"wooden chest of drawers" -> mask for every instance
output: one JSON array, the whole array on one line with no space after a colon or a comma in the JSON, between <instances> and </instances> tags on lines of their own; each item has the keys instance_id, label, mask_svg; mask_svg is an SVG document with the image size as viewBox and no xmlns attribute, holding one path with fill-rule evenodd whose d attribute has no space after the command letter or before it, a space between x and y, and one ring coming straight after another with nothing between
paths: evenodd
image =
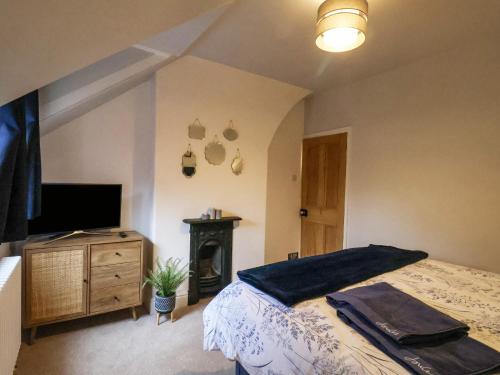
<instances>
[{"instance_id":1,"label":"wooden chest of drawers","mask_svg":"<svg viewBox=\"0 0 500 375\"><path fill-rule=\"evenodd\" d=\"M128 237L120 238L116 233L111 236L90 236L57 241L47 245L40 241L31 241L23 248L24 311L23 324L24 328L32 328L32 338L38 326L131 307L133 316L136 319L135 307L142 304L142 292L141 283L144 272L144 238L136 232L128 232Z\"/></svg>"},{"instance_id":2,"label":"wooden chest of drawers","mask_svg":"<svg viewBox=\"0 0 500 375\"><path fill-rule=\"evenodd\" d=\"M90 275L90 313L92 314L100 312L109 311L140 304L141 266L140 268L142 241L126 242L90 245L90 264L91 268Z\"/></svg>"}]
</instances>

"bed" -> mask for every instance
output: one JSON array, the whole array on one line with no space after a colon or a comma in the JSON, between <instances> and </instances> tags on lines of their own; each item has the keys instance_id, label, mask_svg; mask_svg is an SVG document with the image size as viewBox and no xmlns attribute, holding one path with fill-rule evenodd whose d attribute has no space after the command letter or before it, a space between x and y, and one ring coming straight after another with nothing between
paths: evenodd
<instances>
[{"instance_id":1,"label":"bed","mask_svg":"<svg viewBox=\"0 0 500 375\"><path fill-rule=\"evenodd\" d=\"M406 370L372 345L338 318L334 309L327 304L325 296L310 300L288 307L266 294L241 281L235 281L216 296L204 310L204 349L208 351L220 350L229 360L237 361L248 374L408 374ZM426 259L410 265L351 286L347 289L379 282L386 282L437 309L469 325L471 337L500 352L500 275L430 259Z\"/></svg>"}]
</instances>

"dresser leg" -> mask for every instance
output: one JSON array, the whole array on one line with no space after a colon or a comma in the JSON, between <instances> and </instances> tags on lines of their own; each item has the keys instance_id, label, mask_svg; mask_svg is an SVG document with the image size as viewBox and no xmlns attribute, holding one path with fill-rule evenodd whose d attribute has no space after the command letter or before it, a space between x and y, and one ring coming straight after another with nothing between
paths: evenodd
<instances>
[{"instance_id":1,"label":"dresser leg","mask_svg":"<svg viewBox=\"0 0 500 375\"><path fill-rule=\"evenodd\" d=\"M29 345L33 345L35 341L36 338L37 328L36 326L30 328L30 333L29 337L28 342Z\"/></svg>"},{"instance_id":2,"label":"dresser leg","mask_svg":"<svg viewBox=\"0 0 500 375\"><path fill-rule=\"evenodd\" d=\"M137 312L135 307L132 307L131 309L133 320L136 321L137 319Z\"/></svg>"},{"instance_id":3,"label":"dresser leg","mask_svg":"<svg viewBox=\"0 0 500 375\"><path fill-rule=\"evenodd\" d=\"M170 313L171 317L170 315L171 321L172 323L176 321L175 320L174 311L173 311Z\"/></svg>"},{"instance_id":4,"label":"dresser leg","mask_svg":"<svg viewBox=\"0 0 500 375\"><path fill-rule=\"evenodd\" d=\"M160 315L161 315L158 311L157 314L157 325L159 325L160 321Z\"/></svg>"}]
</instances>

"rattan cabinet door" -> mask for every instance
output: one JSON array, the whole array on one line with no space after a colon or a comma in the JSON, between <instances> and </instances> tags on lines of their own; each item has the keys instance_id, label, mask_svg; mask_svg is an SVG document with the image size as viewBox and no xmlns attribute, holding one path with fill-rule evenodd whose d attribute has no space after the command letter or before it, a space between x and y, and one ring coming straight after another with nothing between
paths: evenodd
<instances>
[{"instance_id":1,"label":"rattan cabinet door","mask_svg":"<svg viewBox=\"0 0 500 375\"><path fill-rule=\"evenodd\" d=\"M86 246L72 246L70 247L55 247L51 249L29 250L26 254L26 308L28 325L33 325L44 322L55 321L87 315L87 251Z\"/></svg>"}]
</instances>

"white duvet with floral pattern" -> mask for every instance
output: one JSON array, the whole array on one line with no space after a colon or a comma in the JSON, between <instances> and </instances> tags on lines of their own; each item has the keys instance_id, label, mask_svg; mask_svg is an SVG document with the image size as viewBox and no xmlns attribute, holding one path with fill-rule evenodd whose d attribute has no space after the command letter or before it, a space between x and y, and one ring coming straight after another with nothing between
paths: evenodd
<instances>
[{"instance_id":1,"label":"white duvet with floral pattern","mask_svg":"<svg viewBox=\"0 0 500 375\"><path fill-rule=\"evenodd\" d=\"M336 311L326 303L325 296L298 304L291 308L285 306L271 297L241 281L235 281L214 298L204 311L204 350L220 350L228 359L239 361L251 375L266 374L407 374L406 370L372 345L363 337L336 317ZM470 336L499 351L500 347L500 275L428 259L392 272L387 273L350 287L362 286L384 281L470 326Z\"/></svg>"}]
</instances>

